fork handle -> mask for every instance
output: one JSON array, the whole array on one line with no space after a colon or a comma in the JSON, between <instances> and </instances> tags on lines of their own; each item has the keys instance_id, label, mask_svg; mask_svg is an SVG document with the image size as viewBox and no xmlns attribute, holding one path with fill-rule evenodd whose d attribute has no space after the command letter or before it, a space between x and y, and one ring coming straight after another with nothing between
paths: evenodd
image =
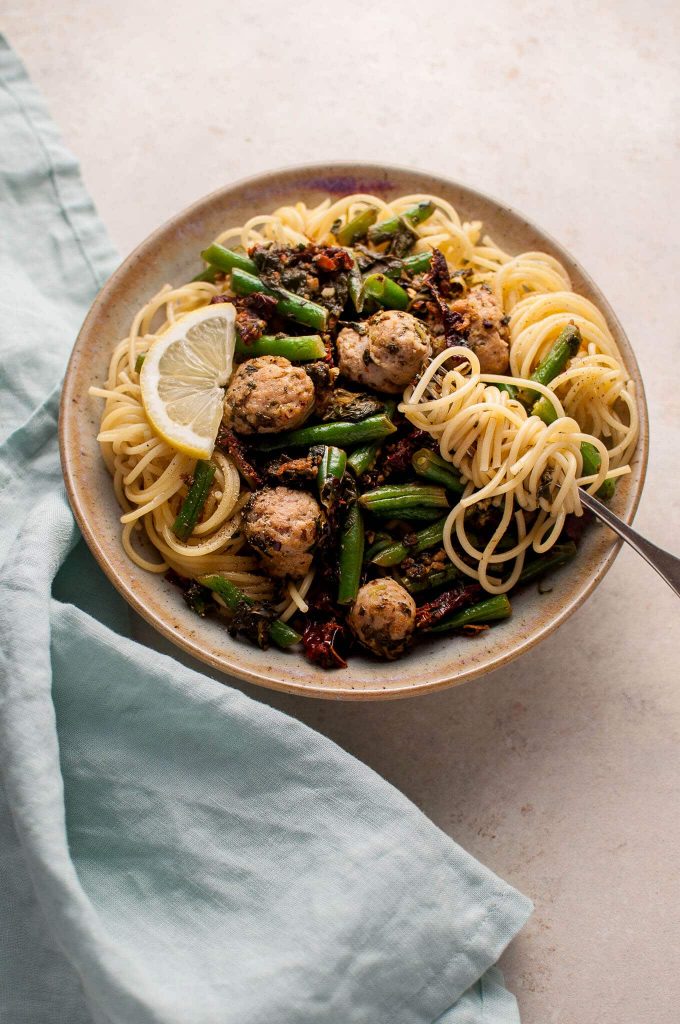
<instances>
[{"instance_id":1,"label":"fork handle","mask_svg":"<svg viewBox=\"0 0 680 1024\"><path fill-rule=\"evenodd\" d=\"M622 520L605 505L596 498L584 490L580 488L580 496L582 504L589 509L633 548L649 563L674 591L680 597L680 559L649 541Z\"/></svg>"}]
</instances>

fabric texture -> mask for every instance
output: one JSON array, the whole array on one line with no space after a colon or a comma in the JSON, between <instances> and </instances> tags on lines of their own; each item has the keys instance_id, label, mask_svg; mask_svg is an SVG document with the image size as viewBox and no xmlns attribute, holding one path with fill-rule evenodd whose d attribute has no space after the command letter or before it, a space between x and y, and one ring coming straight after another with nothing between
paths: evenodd
<instances>
[{"instance_id":1,"label":"fabric texture","mask_svg":"<svg viewBox=\"0 0 680 1024\"><path fill-rule=\"evenodd\" d=\"M80 539L62 486L56 436L60 377L82 318L116 259L77 170L16 57L0 36L0 264L2 269L0 301L0 769L0 1020L11 1024L261 1024L274 1020L294 1024L508 1024L519 1021L516 1004L492 965L531 912L531 903L456 846L395 789L328 740L290 718L129 639L127 608L100 572Z\"/></svg>"}]
</instances>

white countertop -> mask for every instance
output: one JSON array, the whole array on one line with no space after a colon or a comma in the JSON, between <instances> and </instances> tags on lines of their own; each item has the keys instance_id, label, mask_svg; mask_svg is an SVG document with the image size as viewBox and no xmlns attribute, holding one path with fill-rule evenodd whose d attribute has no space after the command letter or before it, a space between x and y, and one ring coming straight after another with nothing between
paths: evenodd
<instances>
[{"instance_id":1,"label":"white countertop","mask_svg":"<svg viewBox=\"0 0 680 1024\"><path fill-rule=\"evenodd\" d=\"M679 153L678 120L680 9L675 3L602 0L594 4L455 2L318 4L251 3L72 0L5 0L2 28L25 61L83 169L87 184L122 255L179 208L231 180L285 164L353 159L409 165L461 180L508 201L566 244L609 297L635 347L646 384L651 420L651 462L636 527L680 554L680 350ZM536 914L502 959L508 985L518 996L524 1024L677 1024L680 1002L680 824L680 635L677 598L636 555L625 549L596 593L558 632L513 665L462 687L425 698L382 704L338 704L297 699L242 687L320 729L390 779L458 842L536 901ZM144 640L163 648L163 641L143 626Z\"/></svg>"}]
</instances>

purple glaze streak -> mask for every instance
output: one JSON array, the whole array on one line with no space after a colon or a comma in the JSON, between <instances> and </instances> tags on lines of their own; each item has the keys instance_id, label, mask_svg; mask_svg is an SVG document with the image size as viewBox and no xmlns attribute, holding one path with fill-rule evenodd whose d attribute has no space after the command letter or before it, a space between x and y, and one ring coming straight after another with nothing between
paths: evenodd
<instances>
[{"instance_id":1,"label":"purple glaze streak","mask_svg":"<svg viewBox=\"0 0 680 1024\"><path fill-rule=\"evenodd\" d=\"M383 179L371 179L365 180L349 175L325 176L321 175L317 177L308 179L306 183L307 187L314 188L339 195L347 195L355 193L375 194L388 191L394 187L387 174Z\"/></svg>"}]
</instances>

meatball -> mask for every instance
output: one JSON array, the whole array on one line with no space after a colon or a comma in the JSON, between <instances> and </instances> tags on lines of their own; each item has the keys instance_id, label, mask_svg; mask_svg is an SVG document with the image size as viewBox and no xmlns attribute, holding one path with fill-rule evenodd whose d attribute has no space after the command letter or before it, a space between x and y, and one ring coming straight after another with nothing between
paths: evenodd
<instances>
[{"instance_id":1,"label":"meatball","mask_svg":"<svg viewBox=\"0 0 680 1024\"><path fill-rule=\"evenodd\" d=\"M358 328L344 328L337 337L337 348L340 372L349 379L382 392L399 393L412 381L432 352L432 344L428 333L423 324L410 314L402 311L383 311L372 316Z\"/></svg>"},{"instance_id":2,"label":"meatball","mask_svg":"<svg viewBox=\"0 0 680 1024\"><path fill-rule=\"evenodd\" d=\"M502 321L503 315L501 307L492 293L483 285L472 288L465 297L457 300L451 304L452 311L461 315L463 319L460 326L461 334L479 359L482 372L498 374L504 374L509 368L509 348L505 336L507 332Z\"/></svg>"},{"instance_id":3,"label":"meatball","mask_svg":"<svg viewBox=\"0 0 680 1024\"><path fill-rule=\"evenodd\" d=\"M315 393L312 381L302 368L293 366L289 360L276 356L263 356L247 360L238 367L226 391L224 405L224 421L237 432L242 434L275 433L300 426L314 408Z\"/></svg>"},{"instance_id":4,"label":"meatball","mask_svg":"<svg viewBox=\"0 0 680 1024\"><path fill-rule=\"evenodd\" d=\"M322 533L325 523L325 516L318 503L310 494L285 487L279 486L272 488L265 488L252 494L245 507L243 519L245 536L250 544L257 552L265 568L275 577L290 577L296 580L302 579L311 567L314 549Z\"/></svg>"},{"instance_id":5,"label":"meatball","mask_svg":"<svg viewBox=\"0 0 680 1024\"><path fill-rule=\"evenodd\" d=\"M416 605L410 594L392 578L384 578L371 581L361 587L348 617L348 624L361 644L379 656L392 660L398 658L405 650L410 640L415 627Z\"/></svg>"}]
</instances>

